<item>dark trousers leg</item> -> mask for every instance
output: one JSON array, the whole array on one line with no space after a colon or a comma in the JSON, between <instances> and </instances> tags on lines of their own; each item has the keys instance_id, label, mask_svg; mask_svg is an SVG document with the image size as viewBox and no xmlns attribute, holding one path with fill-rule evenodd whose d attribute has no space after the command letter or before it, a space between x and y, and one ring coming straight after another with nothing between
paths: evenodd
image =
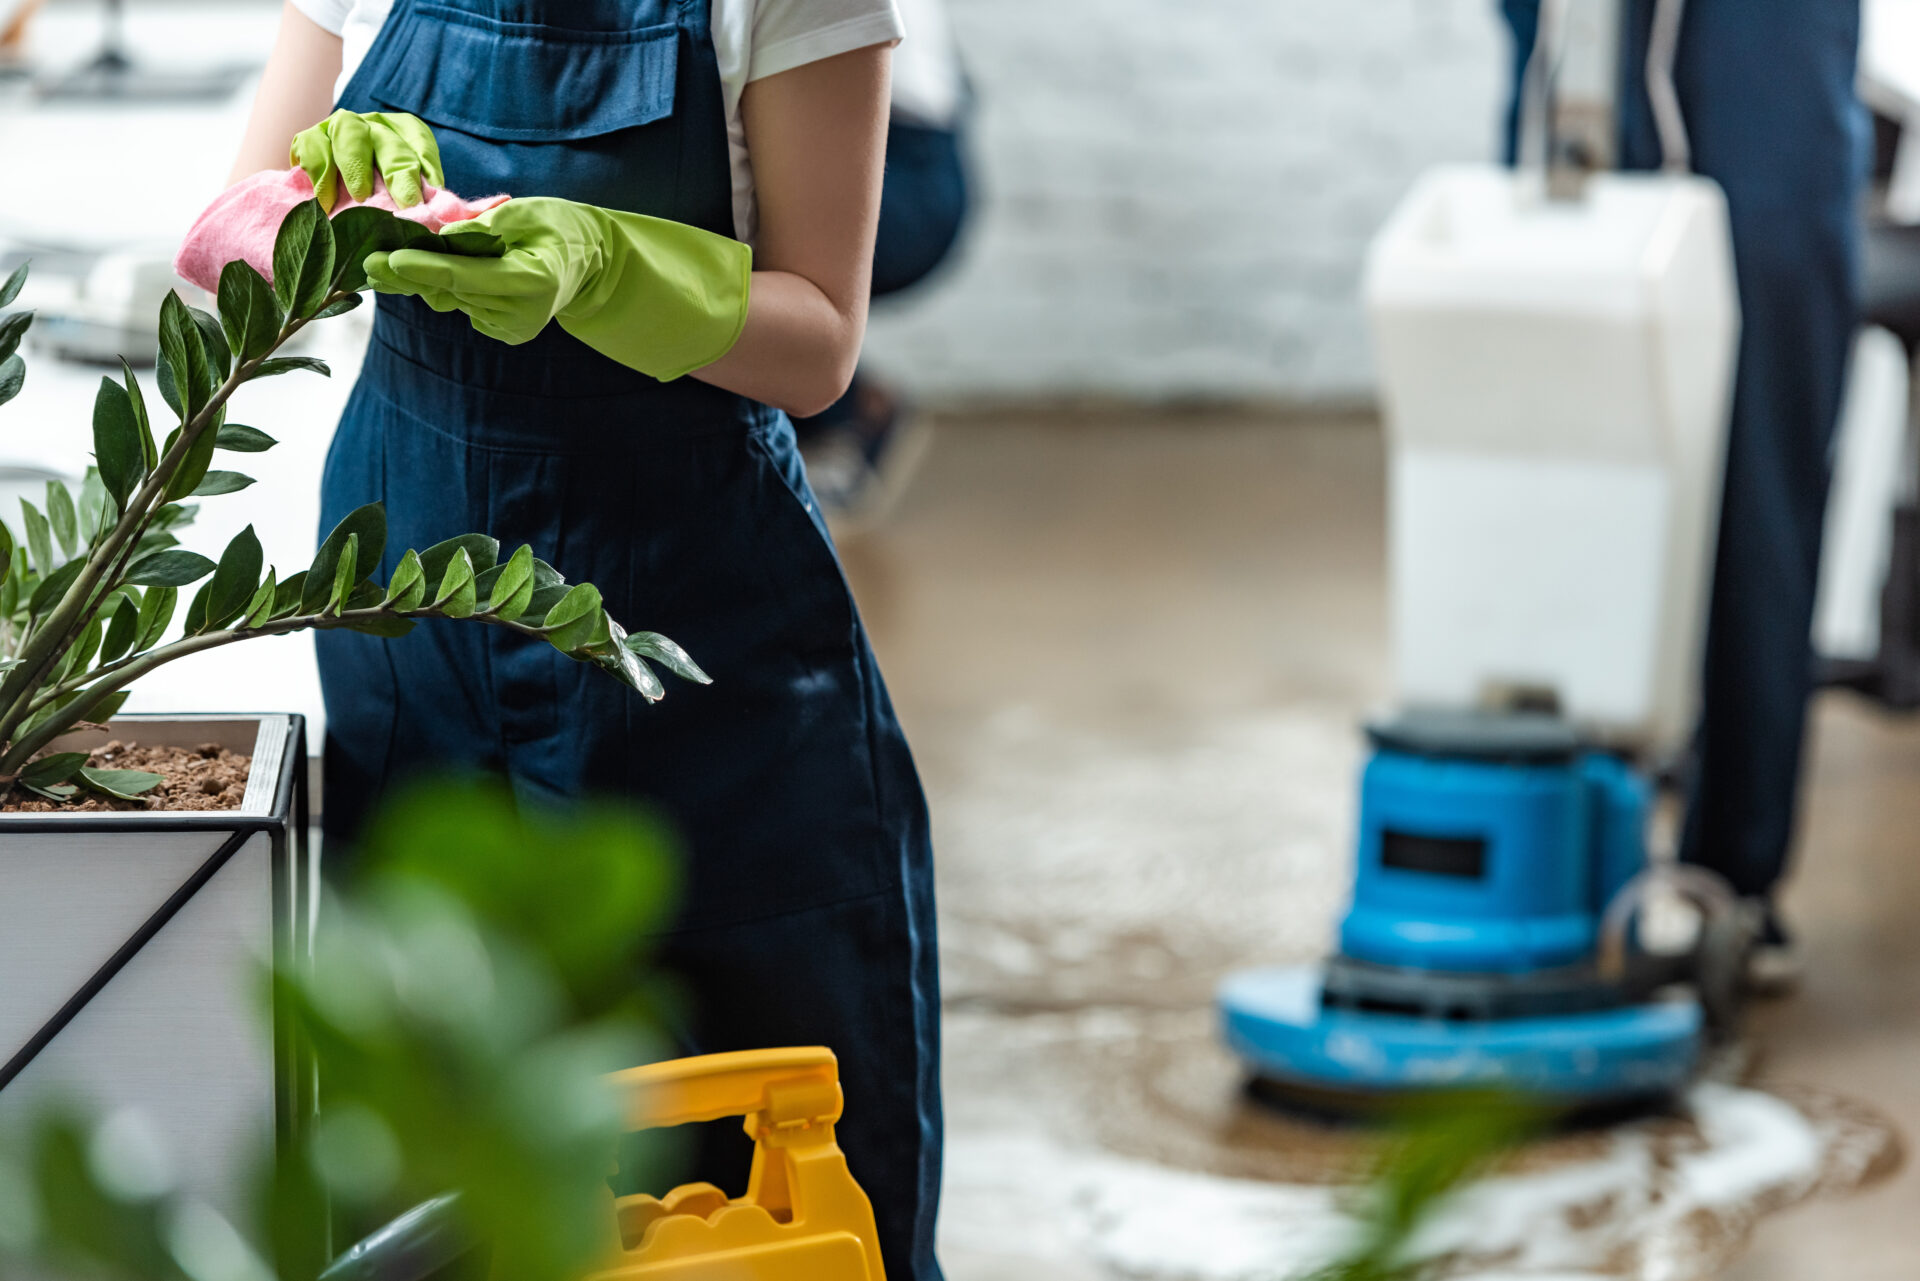
<instances>
[{"instance_id":1,"label":"dark trousers leg","mask_svg":"<svg viewBox=\"0 0 1920 1281\"><path fill-rule=\"evenodd\" d=\"M1834 430L1856 312L1857 202L1864 173L1867 122L1852 93L1859 25L1857 0L1691 0L1685 12L1675 75L1697 171L1718 181L1728 197L1743 321L1707 641L1698 767L1684 840L1684 857L1724 873L1742 894L1766 894L1783 871L1792 831L1812 662L1810 630ZM1650 169L1661 160L1642 81L1651 0L1629 0L1623 55L1622 165ZM1531 42L1536 5L1505 0L1520 62Z\"/></svg>"}]
</instances>

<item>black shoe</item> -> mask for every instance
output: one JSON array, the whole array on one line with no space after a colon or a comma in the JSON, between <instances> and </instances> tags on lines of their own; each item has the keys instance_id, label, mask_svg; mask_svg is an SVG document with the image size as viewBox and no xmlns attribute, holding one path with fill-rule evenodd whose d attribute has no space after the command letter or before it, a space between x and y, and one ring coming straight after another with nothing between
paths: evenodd
<instances>
[{"instance_id":1,"label":"black shoe","mask_svg":"<svg viewBox=\"0 0 1920 1281\"><path fill-rule=\"evenodd\" d=\"M1803 977L1804 965L1800 950L1782 923L1778 911L1769 899L1757 904L1761 915L1761 931L1748 958L1747 969L1747 987L1754 995L1769 996L1784 995L1795 989Z\"/></svg>"}]
</instances>

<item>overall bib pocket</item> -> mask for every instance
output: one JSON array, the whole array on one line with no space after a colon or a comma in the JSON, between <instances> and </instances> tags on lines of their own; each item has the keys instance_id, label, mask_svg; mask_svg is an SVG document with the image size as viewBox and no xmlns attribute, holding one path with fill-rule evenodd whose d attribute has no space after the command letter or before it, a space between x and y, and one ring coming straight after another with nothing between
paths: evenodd
<instances>
[{"instance_id":1,"label":"overall bib pocket","mask_svg":"<svg viewBox=\"0 0 1920 1281\"><path fill-rule=\"evenodd\" d=\"M596 137L662 120L673 114L679 50L679 28L671 22L623 30L596 31L508 21L447 4L421 3L393 16L400 26L372 52L367 70L370 97L387 108L414 114L431 124L497 142L565 142Z\"/></svg>"}]
</instances>

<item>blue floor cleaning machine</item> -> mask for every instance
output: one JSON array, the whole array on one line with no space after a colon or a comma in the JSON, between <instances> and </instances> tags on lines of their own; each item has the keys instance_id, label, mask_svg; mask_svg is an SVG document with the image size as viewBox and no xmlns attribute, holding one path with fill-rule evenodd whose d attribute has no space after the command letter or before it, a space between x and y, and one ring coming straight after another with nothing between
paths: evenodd
<instances>
[{"instance_id":1,"label":"blue floor cleaning machine","mask_svg":"<svg viewBox=\"0 0 1920 1281\"><path fill-rule=\"evenodd\" d=\"M1686 143L1668 79L1679 4L1662 0L1649 60L1668 168L1657 174L1607 173L1619 13L1609 0L1547 0L1525 94L1521 167L1453 166L1425 174L1370 246L1365 285L1389 445L1389 572L1395 714L1373 724L1361 782L1353 896L1332 957L1320 965L1235 973L1218 994L1225 1040L1266 1088L1309 1102L1364 1103L1446 1088L1503 1088L1559 1108L1606 1106L1672 1094L1694 1073L1708 1035L1733 1018L1753 924L1714 877L1649 852L1654 770L1685 753L1695 700L1739 316L1725 203L1715 184L1686 172ZM1649 904L1693 904L1692 931L1677 945L1652 946Z\"/></svg>"},{"instance_id":2,"label":"blue floor cleaning machine","mask_svg":"<svg viewBox=\"0 0 1920 1281\"><path fill-rule=\"evenodd\" d=\"M1565 721L1549 714L1409 713L1369 728L1373 752L1362 774L1357 867L1352 905L1339 930L1339 952L1323 965L1250 970L1228 977L1219 998L1227 1043L1267 1088L1299 1102L1347 1109L1438 1089L1505 1089L1550 1107L1583 1110L1658 1099L1675 1093L1692 1077L1707 1035L1732 1026L1753 923L1704 872L1650 869L1645 839L1652 796L1648 782L1618 755L1593 748ZM1703 911L1689 946L1657 954L1640 946L1636 910L1664 875Z\"/></svg>"}]
</instances>

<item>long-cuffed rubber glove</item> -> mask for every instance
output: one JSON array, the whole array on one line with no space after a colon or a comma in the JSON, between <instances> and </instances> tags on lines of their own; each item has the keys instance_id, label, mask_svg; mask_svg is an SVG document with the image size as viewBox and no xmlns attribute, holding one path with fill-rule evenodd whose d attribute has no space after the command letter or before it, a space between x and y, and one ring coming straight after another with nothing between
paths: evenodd
<instances>
[{"instance_id":1,"label":"long-cuffed rubber glove","mask_svg":"<svg viewBox=\"0 0 1920 1281\"><path fill-rule=\"evenodd\" d=\"M408 208L423 201L422 181L444 187L444 178L437 143L425 121L405 113L358 113L340 109L320 123L295 135L290 160L308 174L323 209L330 213L338 197L336 181L357 201L369 198L376 169L399 206Z\"/></svg>"},{"instance_id":2,"label":"long-cuffed rubber glove","mask_svg":"<svg viewBox=\"0 0 1920 1281\"><path fill-rule=\"evenodd\" d=\"M438 311L465 311L477 331L512 345L532 340L550 320L607 357L666 382L716 361L731 349L745 323L750 289L751 251L744 243L685 224L548 197L515 198L475 218L445 228L446 237L481 231L502 238L505 253L499 258L468 257L411 249L369 255L365 263L368 280L377 291L415 295Z\"/></svg>"}]
</instances>

